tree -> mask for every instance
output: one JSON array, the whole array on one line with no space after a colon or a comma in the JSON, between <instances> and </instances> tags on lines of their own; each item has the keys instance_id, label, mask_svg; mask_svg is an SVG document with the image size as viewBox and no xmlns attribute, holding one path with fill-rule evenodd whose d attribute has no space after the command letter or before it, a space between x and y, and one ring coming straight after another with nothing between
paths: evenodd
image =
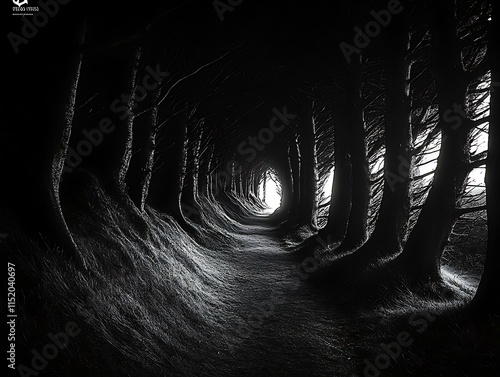
<instances>
[{"instance_id":1,"label":"tree","mask_svg":"<svg viewBox=\"0 0 500 377\"><path fill-rule=\"evenodd\" d=\"M409 237L402 254L398 259L408 273L422 279L440 279L440 258L456 220L456 210L470 170L470 151L471 133L474 123L466 112L466 95L470 77L464 69L461 56L460 40L457 34L457 21L455 15L455 0L447 0L433 3L429 6L432 58L438 95L439 115L438 127L441 131L441 147L432 186L417 222ZM455 112L454 117L450 116L451 111Z\"/></svg>"},{"instance_id":2,"label":"tree","mask_svg":"<svg viewBox=\"0 0 500 377\"><path fill-rule=\"evenodd\" d=\"M347 105L348 115L349 132L347 142L350 159L351 185L351 206L346 233L342 243L338 249L340 251L353 249L359 246L366 240L368 212L370 201L370 180L366 150L364 112L362 97L362 86L361 55L353 59L349 65L348 80L349 83L347 97L349 101Z\"/></svg>"},{"instance_id":3,"label":"tree","mask_svg":"<svg viewBox=\"0 0 500 377\"><path fill-rule=\"evenodd\" d=\"M318 178L317 173L315 130L315 121L313 113L313 104L305 104L303 107L302 120L302 128L300 148L301 163L300 166L300 209L298 221L299 225L306 225L315 230L317 226L317 199L316 195Z\"/></svg>"},{"instance_id":4,"label":"tree","mask_svg":"<svg viewBox=\"0 0 500 377\"><path fill-rule=\"evenodd\" d=\"M320 230L319 234L323 237L329 234L331 242L337 242L344 238L348 225L351 206L352 194L352 185L351 162L348 147L349 118L348 109L345 103L339 101L334 104L333 114L334 136L334 177L332 187L330 203L326 226Z\"/></svg>"},{"instance_id":5,"label":"tree","mask_svg":"<svg viewBox=\"0 0 500 377\"><path fill-rule=\"evenodd\" d=\"M144 113L140 119L136 118L134 124L133 155L127 175L128 194L140 211L144 211L146 202L149 192L149 187L154 167L155 155L157 144L157 137L159 130L159 107L157 103L160 97L160 90L157 89L147 95L146 104L150 108Z\"/></svg>"},{"instance_id":6,"label":"tree","mask_svg":"<svg viewBox=\"0 0 500 377\"><path fill-rule=\"evenodd\" d=\"M410 119L410 112L411 106L408 94L408 78L410 67L407 57L409 36L409 26L407 17L408 7L405 7L402 13L395 18L387 28L387 33L385 37L388 43L387 50L383 58L384 85L385 91L385 120L384 137L385 143L384 166L384 180L382 200L374 229L368 241L359 249L352 254L351 259L364 262L394 255L400 252L406 235L410 209L411 158L412 137Z\"/></svg>"},{"instance_id":7,"label":"tree","mask_svg":"<svg viewBox=\"0 0 500 377\"><path fill-rule=\"evenodd\" d=\"M499 87L500 81L500 8L499 3L491 0L492 18L488 32L489 43L488 48L491 59L491 85L489 135L488 146L488 156L486 172L486 183L488 230L487 252L483 274L477 291L472 304L483 311L499 313L500 309L498 302L500 295L500 236L498 231L500 224L500 199L498 193L500 193L500 91Z\"/></svg>"},{"instance_id":8,"label":"tree","mask_svg":"<svg viewBox=\"0 0 500 377\"><path fill-rule=\"evenodd\" d=\"M50 203L54 213L55 217L56 230L61 236L65 251L70 256L75 258L75 262L85 267L84 260L79 256L78 248L68 227L62 208L60 194L60 189L61 179L65 164L72 130L74 116L78 85L82 63L82 52L72 51L68 66L68 70L71 78L69 83L65 89L64 96L66 101L64 111L58 112L58 127L56 127L56 137L50 172L50 182L49 187ZM80 51L85 39L85 26L82 24L82 30L79 34L78 41L78 48Z\"/></svg>"}]
</instances>

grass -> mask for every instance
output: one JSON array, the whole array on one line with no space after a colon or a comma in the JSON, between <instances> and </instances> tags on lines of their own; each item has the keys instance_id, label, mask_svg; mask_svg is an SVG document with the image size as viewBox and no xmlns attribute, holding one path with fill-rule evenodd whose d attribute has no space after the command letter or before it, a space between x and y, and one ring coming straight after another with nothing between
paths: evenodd
<instances>
[{"instance_id":1,"label":"grass","mask_svg":"<svg viewBox=\"0 0 500 377\"><path fill-rule=\"evenodd\" d=\"M42 349L49 340L46 334L60 332L70 320L76 322L82 332L42 371L48 376L340 376L363 375L364 359L373 361L381 353L380 342L394 342L402 331L409 331L414 341L380 373L385 376L497 376L493 362L500 350L498 318L479 320L465 306L473 293L482 259L462 260L467 255L479 255L480 249L466 249L479 243L471 237L482 237L480 226L461 242L453 241L447 252L443 286L415 288L382 268L338 286L319 286L300 279L296 273L297 261L289 251L308 235L303 229L283 241L272 236L274 230L223 208L202 198L199 232L202 236L195 239L181 229L173 219L149 208L142 216L147 230L135 228L131 210L106 195L92 178L87 177L78 198L66 197L67 220L81 254L91 269L82 271L52 242L40 235L13 234L0 245L2 258L17 264L18 362L30 366L32 349ZM455 292L452 298L441 297L437 294L444 285ZM427 312L437 317L420 333Z\"/></svg>"}]
</instances>

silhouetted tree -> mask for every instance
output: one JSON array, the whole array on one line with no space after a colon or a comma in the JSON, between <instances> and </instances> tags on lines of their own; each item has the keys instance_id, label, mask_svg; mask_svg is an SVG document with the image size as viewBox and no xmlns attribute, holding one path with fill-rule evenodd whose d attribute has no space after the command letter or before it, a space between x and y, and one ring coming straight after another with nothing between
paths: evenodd
<instances>
[{"instance_id":1,"label":"silhouetted tree","mask_svg":"<svg viewBox=\"0 0 500 377\"><path fill-rule=\"evenodd\" d=\"M431 4L429 9L432 52L432 58L438 95L439 111L439 121L438 126L441 131L441 147L432 186L417 222L410 235L399 260L405 264L408 272L421 278L438 278L440 274L440 258L456 220L456 212L470 169L470 154L471 132L475 124L467 113L466 97L471 76L464 70L461 54L461 43L457 33L457 21L455 15L455 1L447 0ZM457 113L454 117L449 117L452 110Z\"/></svg>"},{"instance_id":2,"label":"silhouetted tree","mask_svg":"<svg viewBox=\"0 0 500 377\"><path fill-rule=\"evenodd\" d=\"M487 165L486 170L486 183L488 234L486 259L482 278L473 301L474 305L485 311L498 313L500 309L498 302L500 295L500 236L499 232L500 226L500 200L499 196L500 190L500 87L500 8L499 3L491 0L492 15L488 30L488 48L491 59L491 82L490 87L491 91L490 104L489 132Z\"/></svg>"}]
</instances>

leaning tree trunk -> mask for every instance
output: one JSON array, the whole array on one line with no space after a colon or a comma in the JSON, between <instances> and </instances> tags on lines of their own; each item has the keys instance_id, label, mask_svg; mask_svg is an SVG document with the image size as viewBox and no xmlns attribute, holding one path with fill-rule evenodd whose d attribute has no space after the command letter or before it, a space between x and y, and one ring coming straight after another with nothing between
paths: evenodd
<instances>
[{"instance_id":1,"label":"leaning tree trunk","mask_svg":"<svg viewBox=\"0 0 500 377\"><path fill-rule=\"evenodd\" d=\"M488 152L486 171L486 193L487 207L488 241L484 271L477 291L472 303L484 311L491 313L500 311L498 300L500 296L500 235L499 231L500 225L500 108L500 7L497 1L490 1L493 11L488 33L489 39L488 51L491 57L491 86Z\"/></svg>"},{"instance_id":2,"label":"leaning tree trunk","mask_svg":"<svg viewBox=\"0 0 500 377\"><path fill-rule=\"evenodd\" d=\"M56 149L52 159L50 174L50 179L49 192L52 206L55 212L55 222L57 230L63 237L64 251L70 256L75 258L75 262L85 267L85 261L79 256L78 248L74 240L66 222L61 203L60 194L60 184L68 149L73 123L78 84L82 62L82 52L75 52L68 65L72 71L70 74L72 78L70 83L66 88L64 95L66 99L65 108L60 117L60 126L56 132ZM78 50L83 45L85 37L85 25L80 34L78 44Z\"/></svg>"},{"instance_id":3,"label":"leaning tree trunk","mask_svg":"<svg viewBox=\"0 0 500 377\"><path fill-rule=\"evenodd\" d=\"M461 58L460 40L457 34L457 23L455 16L454 0L435 1L431 10L431 35L432 57L438 94L440 120L438 126L441 130L441 144L440 153L431 189L416 224L409 237L402 254L399 258L410 274L423 279L440 277L440 258L456 220L456 208L460 200L469 171L472 122L465 114L467 86L467 77L464 71ZM462 110L457 113L458 121L450 121L448 112L457 106Z\"/></svg>"}]
</instances>

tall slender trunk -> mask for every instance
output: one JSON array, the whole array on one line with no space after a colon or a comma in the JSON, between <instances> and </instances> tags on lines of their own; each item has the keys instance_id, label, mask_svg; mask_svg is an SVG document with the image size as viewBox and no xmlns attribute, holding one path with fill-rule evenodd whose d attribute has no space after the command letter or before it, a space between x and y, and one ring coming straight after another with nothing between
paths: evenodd
<instances>
[{"instance_id":1,"label":"tall slender trunk","mask_svg":"<svg viewBox=\"0 0 500 377\"><path fill-rule=\"evenodd\" d=\"M293 191L292 206L292 218L297 218L300 207L301 190L300 177L301 179L300 170L301 163L300 154L300 150L296 136L291 142L289 159L290 161L290 170L292 178Z\"/></svg>"},{"instance_id":2,"label":"tall slender trunk","mask_svg":"<svg viewBox=\"0 0 500 377\"><path fill-rule=\"evenodd\" d=\"M361 72L361 55L357 58L352 60L349 66L350 70L348 74L348 97L350 101L348 108L349 110L349 151L351 166L352 201L347 230L343 241L339 248L341 250L345 250L354 249L366 241L367 233L367 224L370 199L370 177L366 151L364 113L363 108L361 88L362 83Z\"/></svg>"},{"instance_id":3,"label":"tall slender trunk","mask_svg":"<svg viewBox=\"0 0 500 377\"><path fill-rule=\"evenodd\" d=\"M96 69L96 76L103 81L103 88L102 93L103 101L109 105L108 117L113 125L113 132L103 140L102 144L84 163L89 165L98 177L103 188L113 195L124 198L127 190L125 181L132 153L135 91L140 51L135 45L125 50L116 52L103 61Z\"/></svg>"},{"instance_id":4,"label":"tall slender trunk","mask_svg":"<svg viewBox=\"0 0 500 377\"><path fill-rule=\"evenodd\" d=\"M287 145L287 149L286 158L283 162L282 171L282 193L281 208L286 209L288 214L290 212L291 206L293 202L293 176L291 167L290 162L290 149L291 149L290 145Z\"/></svg>"},{"instance_id":5,"label":"tall slender trunk","mask_svg":"<svg viewBox=\"0 0 500 377\"><path fill-rule=\"evenodd\" d=\"M466 102L467 80L462 64L460 42L457 33L457 22L455 18L455 0L443 0L433 3L429 10L431 14L431 35L432 57L438 94L440 120L438 126L441 130L441 148L432 186L418 220L410 235L400 259L411 274L422 278L431 277L438 278L440 274L440 258L456 220L455 210L460 200L469 171L468 166L470 162L470 147L472 124L465 111ZM461 110L457 114L457 118L450 121L448 112L457 107Z\"/></svg>"},{"instance_id":6,"label":"tall slender trunk","mask_svg":"<svg viewBox=\"0 0 500 377\"><path fill-rule=\"evenodd\" d=\"M125 141L123 146L121 160L116 178L118 191L123 194L127 192L126 185L126 177L132 155L133 134L134 114L134 109L136 98L135 92L139 63L141 55L141 50L139 47L135 54L131 76L131 85L130 83L131 90L126 105L127 111L124 123L126 134Z\"/></svg>"},{"instance_id":7,"label":"tall slender trunk","mask_svg":"<svg viewBox=\"0 0 500 377\"><path fill-rule=\"evenodd\" d=\"M290 152L290 147L288 144L286 147L286 155L278 160L275 167L277 171L278 177L280 178L282 195L281 196L281 203L279 211L280 220L284 220L289 218L293 194L293 184L290 166L290 162L289 158Z\"/></svg>"},{"instance_id":8,"label":"tall slender trunk","mask_svg":"<svg viewBox=\"0 0 500 377\"><path fill-rule=\"evenodd\" d=\"M190 130L190 134L189 139L186 143L187 152L186 153L186 171L181 198L181 206L184 210L184 214L192 221L199 223L200 219L198 215L200 206L198 199L198 179L200 166L199 159L199 155L201 146L202 130L203 122L199 122L196 128ZM198 135L194 132L198 130Z\"/></svg>"},{"instance_id":9,"label":"tall slender trunk","mask_svg":"<svg viewBox=\"0 0 500 377\"><path fill-rule=\"evenodd\" d=\"M64 95L66 99L65 109L61 114L61 123L56 132L56 146L51 165L49 193L52 206L55 212L55 222L57 230L63 237L64 251L70 256L76 258L75 262L85 267L85 263L78 253L78 248L68 227L62 208L60 196L60 185L70 140L75 110L75 105L78 85L82 63L82 52L74 52L71 61L71 82L67 87ZM78 49L83 45L85 37L85 24L79 34Z\"/></svg>"},{"instance_id":10,"label":"tall slender trunk","mask_svg":"<svg viewBox=\"0 0 500 377\"><path fill-rule=\"evenodd\" d=\"M368 260L394 255L400 252L406 235L410 209L410 182L412 137L410 121L410 103L407 83L409 76L410 69L407 59L409 35L409 28L406 17L407 8L388 25L387 36L390 49L385 57L384 67L385 89L385 128L384 183L382 200L375 228L369 239L361 248L356 251L355 255L363 260Z\"/></svg>"},{"instance_id":11,"label":"tall slender trunk","mask_svg":"<svg viewBox=\"0 0 500 377\"><path fill-rule=\"evenodd\" d=\"M215 200L213 179L212 168L214 156L215 146L211 145L208 151L208 155L206 158L207 161L205 167L205 173L207 181L206 189L207 191L207 197L211 200Z\"/></svg>"},{"instance_id":12,"label":"tall slender trunk","mask_svg":"<svg viewBox=\"0 0 500 377\"><path fill-rule=\"evenodd\" d=\"M237 176L235 166L233 162L231 165L231 178L230 189L231 193L236 194L236 182Z\"/></svg>"},{"instance_id":13,"label":"tall slender trunk","mask_svg":"<svg viewBox=\"0 0 500 377\"><path fill-rule=\"evenodd\" d=\"M158 107L156 103L159 98L159 91L155 90L146 97L146 106L152 108L140 118L136 118L134 122L133 149L133 157L130 163L127 173L127 178L128 194L136 206L143 213L149 189L149 186L153 170L154 160L156 145L156 138L158 130Z\"/></svg>"},{"instance_id":14,"label":"tall slender trunk","mask_svg":"<svg viewBox=\"0 0 500 377\"><path fill-rule=\"evenodd\" d=\"M188 130L188 118L186 113L182 118L181 132L181 136L179 140L179 163L177 166L177 183L172 199L172 213L176 219L184 225L186 221L183 214L182 209L181 200L182 202L182 193L185 182L187 172L188 144L187 132Z\"/></svg>"},{"instance_id":15,"label":"tall slender trunk","mask_svg":"<svg viewBox=\"0 0 500 377\"><path fill-rule=\"evenodd\" d=\"M141 211L144 211L147 198L148 198L150 184L154 169L154 166L157 144L158 127L159 105L154 105L153 106L148 117L148 124L151 126L146 148L147 158L144 172L140 181L141 185L140 202L139 207ZM160 96L160 92L159 90L152 93L151 97L154 104L156 103Z\"/></svg>"},{"instance_id":16,"label":"tall slender trunk","mask_svg":"<svg viewBox=\"0 0 500 377\"><path fill-rule=\"evenodd\" d=\"M184 184L184 179L186 172L186 164L187 126L188 120L186 112L179 115L179 119L172 119L174 123L167 129L162 130L169 133L169 140L174 140L173 146L166 151L167 153L158 155L161 166L151 180L150 189L151 193L150 198L151 203L159 210L174 217L184 230L193 232L193 228L187 223L181 208L181 201L182 191ZM173 177L173 179L169 179L165 177Z\"/></svg>"},{"instance_id":17,"label":"tall slender trunk","mask_svg":"<svg viewBox=\"0 0 500 377\"><path fill-rule=\"evenodd\" d=\"M339 102L332 111L333 113L334 129L334 173L328 217L326 226L318 233L324 238L328 235L330 242L337 242L343 239L347 229L351 204L351 162L347 147L348 143L348 116L345 105Z\"/></svg>"},{"instance_id":18,"label":"tall slender trunk","mask_svg":"<svg viewBox=\"0 0 500 377\"><path fill-rule=\"evenodd\" d=\"M243 198L248 199L249 199L249 175L247 170L244 170L242 167L241 176L241 194Z\"/></svg>"},{"instance_id":19,"label":"tall slender trunk","mask_svg":"<svg viewBox=\"0 0 500 377\"><path fill-rule=\"evenodd\" d=\"M211 200L215 200L213 186L213 181L212 168L214 159L215 147L216 146L211 146L210 148L210 152L208 156L208 161L206 166L207 186L207 192L208 196Z\"/></svg>"},{"instance_id":20,"label":"tall slender trunk","mask_svg":"<svg viewBox=\"0 0 500 377\"><path fill-rule=\"evenodd\" d=\"M303 113L303 120L301 150L302 157L300 170L301 176L300 206L299 219L298 218L299 225L306 225L314 229L317 229L317 183L318 179L317 170L316 152L315 129L315 120L314 120L312 104L306 104Z\"/></svg>"},{"instance_id":21,"label":"tall slender trunk","mask_svg":"<svg viewBox=\"0 0 500 377\"><path fill-rule=\"evenodd\" d=\"M201 168L201 150L203 135L204 125L203 121L198 124L199 130L194 153L193 170L193 195L194 203L198 205L200 180Z\"/></svg>"},{"instance_id":22,"label":"tall slender trunk","mask_svg":"<svg viewBox=\"0 0 500 377\"><path fill-rule=\"evenodd\" d=\"M182 190L182 202L190 206L194 205L195 197L194 199L195 183L195 157L197 145L197 137L192 129L188 131L189 137L186 138L185 146L186 145L185 157L186 161L185 168L185 172Z\"/></svg>"},{"instance_id":23,"label":"tall slender trunk","mask_svg":"<svg viewBox=\"0 0 500 377\"><path fill-rule=\"evenodd\" d=\"M200 134L198 153L199 168L198 175L198 186L197 184L198 191L198 195L203 196L207 196L208 198L209 192L208 184L209 180L209 176L210 154L208 149L203 153L201 149L203 142L202 135Z\"/></svg>"},{"instance_id":24,"label":"tall slender trunk","mask_svg":"<svg viewBox=\"0 0 500 377\"><path fill-rule=\"evenodd\" d=\"M488 232L487 251L484 269L478 289L472 303L485 312L494 313L500 313L500 307L497 302L500 295L500 235L498 231L500 227L500 105L500 90L498 86L500 82L500 6L497 1L491 1L491 6L493 10L492 17L488 32L489 42L488 48L491 58L491 80L492 84L490 102L490 114L488 148L488 153L486 169L486 192Z\"/></svg>"}]
</instances>

